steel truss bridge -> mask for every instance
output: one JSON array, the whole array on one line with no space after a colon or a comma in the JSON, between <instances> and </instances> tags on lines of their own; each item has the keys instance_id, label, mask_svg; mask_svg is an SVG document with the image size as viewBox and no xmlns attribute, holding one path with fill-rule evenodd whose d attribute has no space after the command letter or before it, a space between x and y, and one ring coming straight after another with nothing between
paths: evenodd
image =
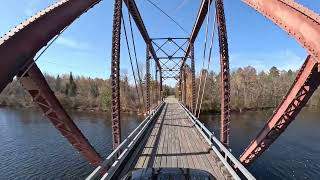
<instances>
[{"instance_id":1,"label":"steel truss bridge","mask_svg":"<svg viewBox=\"0 0 320 180\"><path fill-rule=\"evenodd\" d=\"M227 31L224 10L223 0L203 0L200 7L190 36L186 38L150 38L136 4L134 0L114 0L114 9L112 39L111 81L112 87L112 112L113 152L104 160L88 141L64 109L50 88L41 71L37 66L35 56L41 49L45 48L78 18L97 4L102 0L60 0L14 28L0 39L0 93L16 76L18 81L32 97L34 102L41 108L45 115L69 142L88 162L97 167L87 178L116 179L133 169L151 167L155 168L151 173L156 174L159 169L167 167L192 168L206 170L219 179L254 179L246 167L259 157L286 129L306 104L319 85L320 81L320 16L312 11L291 0L244 0L244 2L273 22L295 39L306 49L309 54L302 66L292 86L263 128L251 142L238 159L233 156L228 148L230 127L230 80ZM146 119L123 141L120 137L120 60L120 50L121 28L124 23L122 15L123 2L140 33L146 45L146 87L140 86L140 92L147 115ZM220 51L221 89L221 108L220 141L197 119L201 108L201 92L196 93L195 72L194 43L205 19L209 20L210 9L215 9L215 21L217 26ZM175 78L179 83L179 101L171 98L163 99L163 80ZM151 101L150 80L150 63L153 59L155 63L156 94L152 95L156 100ZM167 52L162 48L168 43L175 44L177 49L173 54ZM165 41L161 45L158 41ZM182 45L177 42L184 41Z\"/></svg>"}]
</instances>

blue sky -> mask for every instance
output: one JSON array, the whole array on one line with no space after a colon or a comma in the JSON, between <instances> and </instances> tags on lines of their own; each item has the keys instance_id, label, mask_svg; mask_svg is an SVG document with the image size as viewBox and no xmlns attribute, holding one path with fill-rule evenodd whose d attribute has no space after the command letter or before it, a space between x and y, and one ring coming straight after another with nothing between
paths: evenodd
<instances>
[{"instance_id":1,"label":"blue sky","mask_svg":"<svg viewBox=\"0 0 320 180\"><path fill-rule=\"evenodd\" d=\"M239 0L225 0L225 7L229 42L230 64L231 69L250 65L260 70L267 70L276 65L279 69L298 69L307 55L306 52L298 43L270 21ZM67 30L45 53L37 62L42 71L55 75L72 72L77 75L105 78L110 76L111 33L113 9L113 0L104 0L72 24ZM32 15L48 6L57 0L12 0L4 2L0 9L0 34L4 34L16 25L28 18ZM151 37L188 37L188 34L179 29L175 24L145 0L135 0L138 6L148 31ZM192 29L194 22L201 0L152 0L169 14L177 21L190 33ZM205 24L201 30L195 45L196 68L198 72L202 65L204 40L205 38ZM135 26L134 29L139 62L144 65L145 55L145 45ZM125 41L122 41L121 65L122 73L126 73L132 77L127 52L125 45ZM320 13L320 2L312 0L299 0L299 2L318 13ZM211 68L217 71L219 67L217 36L216 36ZM127 23L127 11L124 7L124 14Z\"/></svg>"}]
</instances>

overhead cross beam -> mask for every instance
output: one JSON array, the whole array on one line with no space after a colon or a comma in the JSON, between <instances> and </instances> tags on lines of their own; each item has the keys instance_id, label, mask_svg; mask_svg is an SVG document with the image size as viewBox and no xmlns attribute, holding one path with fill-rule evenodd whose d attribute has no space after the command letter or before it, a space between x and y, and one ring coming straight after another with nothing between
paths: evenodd
<instances>
[{"instance_id":1,"label":"overhead cross beam","mask_svg":"<svg viewBox=\"0 0 320 180\"><path fill-rule=\"evenodd\" d=\"M182 60L182 63L181 68L183 67L189 55L190 51L192 47L192 45L195 41L197 37L201 27L208 12L208 6L209 0L203 0L200 7L195 23L193 27L193 29L189 39L189 43L187 48L186 51L185 56ZM213 0L210 0L210 6L211 4Z\"/></svg>"},{"instance_id":2,"label":"overhead cross beam","mask_svg":"<svg viewBox=\"0 0 320 180\"><path fill-rule=\"evenodd\" d=\"M159 60L156 54L156 52L153 46L152 47L151 39L148 33L141 16L137 6L134 0L123 0L125 3L130 13L134 20L136 25L146 44L149 45L149 50L153 58L156 62L159 69L161 69L161 64L160 66Z\"/></svg>"}]
</instances>

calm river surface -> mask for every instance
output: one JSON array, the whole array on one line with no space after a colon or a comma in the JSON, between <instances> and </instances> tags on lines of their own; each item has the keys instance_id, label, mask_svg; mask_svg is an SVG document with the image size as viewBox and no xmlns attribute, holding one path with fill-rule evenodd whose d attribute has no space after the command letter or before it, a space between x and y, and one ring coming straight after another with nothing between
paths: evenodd
<instances>
[{"instance_id":1,"label":"calm river surface","mask_svg":"<svg viewBox=\"0 0 320 180\"><path fill-rule=\"evenodd\" d=\"M67 142L40 112L27 110L17 110L4 108L0 110L0 179L83 179L93 170ZM250 167L250 171L259 179L320 179L320 134L319 130L320 124L320 111L305 109L298 117L288 128L286 132L275 142L269 150ZM110 116L101 114L71 113L73 118L90 142L104 158L111 152L112 145ZM234 154L238 157L249 142L256 135L272 112L270 111L261 111L259 112L248 112L240 114L232 114L231 146ZM122 115L122 136L125 137L141 122L142 117L131 115ZM219 115L203 115L201 118L205 125L218 134Z\"/></svg>"}]
</instances>

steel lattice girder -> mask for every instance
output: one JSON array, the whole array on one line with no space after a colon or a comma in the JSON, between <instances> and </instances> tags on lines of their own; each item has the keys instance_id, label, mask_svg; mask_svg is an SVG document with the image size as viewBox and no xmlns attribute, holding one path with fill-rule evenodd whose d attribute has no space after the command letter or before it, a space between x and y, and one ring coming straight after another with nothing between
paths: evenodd
<instances>
[{"instance_id":1,"label":"steel lattice girder","mask_svg":"<svg viewBox=\"0 0 320 180\"><path fill-rule=\"evenodd\" d=\"M156 103L157 105L159 100L158 87L158 67L155 63L155 84L156 82L155 87L155 91Z\"/></svg>"},{"instance_id":2,"label":"steel lattice girder","mask_svg":"<svg viewBox=\"0 0 320 180\"><path fill-rule=\"evenodd\" d=\"M223 0L216 0L215 2L217 18L218 28L219 41L220 53L220 58L221 80L221 119L220 126L221 124L220 133L220 139L223 144L227 146L229 145L230 120L230 82L229 61L228 46L227 37L226 22L225 18Z\"/></svg>"},{"instance_id":3,"label":"steel lattice girder","mask_svg":"<svg viewBox=\"0 0 320 180\"><path fill-rule=\"evenodd\" d=\"M1 59L0 64L0 93L6 87L8 83L12 81L13 77L26 65L28 60L32 59L38 51L42 48L53 38L69 25L78 17L99 2L100 0L67 0L63 1L60 1L52 5L14 28L4 36L0 38L0 55Z\"/></svg>"},{"instance_id":4,"label":"steel lattice girder","mask_svg":"<svg viewBox=\"0 0 320 180\"><path fill-rule=\"evenodd\" d=\"M147 112L149 115L150 111L150 75L151 77L150 72L150 52L149 54L150 50L150 46L148 43L146 46L146 92L147 90L146 94Z\"/></svg>"},{"instance_id":5,"label":"steel lattice girder","mask_svg":"<svg viewBox=\"0 0 320 180\"><path fill-rule=\"evenodd\" d=\"M120 145L121 141L121 134L120 103L120 44L121 32L122 4L122 0L115 0L114 9L113 23L112 40L112 50L111 71L111 77L112 99L112 106L111 110L112 124L113 146L113 149L115 149Z\"/></svg>"},{"instance_id":6,"label":"steel lattice girder","mask_svg":"<svg viewBox=\"0 0 320 180\"><path fill-rule=\"evenodd\" d=\"M202 2L194 25L193 28L191 35L190 35L188 47L187 47L185 56L182 60L182 65L181 69L183 67L186 61L191 49L191 43L192 45L195 41L197 37L201 27L208 12L208 2L210 2L210 6L213 0L203 0Z\"/></svg>"},{"instance_id":7,"label":"steel lattice girder","mask_svg":"<svg viewBox=\"0 0 320 180\"><path fill-rule=\"evenodd\" d=\"M182 71L179 72L180 76L179 74L179 79L178 83L179 83L178 89L179 97L179 101L183 102L181 101L183 100L182 95L182 83L183 75Z\"/></svg>"},{"instance_id":8,"label":"steel lattice girder","mask_svg":"<svg viewBox=\"0 0 320 180\"><path fill-rule=\"evenodd\" d=\"M295 118L308 101L309 99L320 84L320 72L319 65L316 59L310 56L309 55L305 62L301 68L293 84L288 93L279 105L267 123L254 140L249 145L241 156L240 161L246 165L248 165L261 155L285 130L288 126Z\"/></svg>"},{"instance_id":9,"label":"steel lattice girder","mask_svg":"<svg viewBox=\"0 0 320 180\"><path fill-rule=\"evenodd\" d=\"M50 88L45 79L45 78L35 63L22 78L18 75L20 78L20 82L24 89L28 91L32 97L34 102L37 103L44 113L45 115L52 123L71 144L75 148L93 165L99 165L102 161L101 157L90 144L80 130L72 120L66 112ZM25 71L21 71L21 75Z\"/></svg>"},{"instance_id":10,"label":"steel lattice girder","mask_svg":"<svg viewBox=\"0 0 320 180\"><path fill-rule=\"evenodd\" d=\"M244 0L245 4L246 3L261 13L275 23L285 31L291 36L297 40L310 54L320 62L320 16L308 9L291 0L267 0L269 1L261 0Z\"/></svg>"},{"instance_id":11,"label":"steel lattice girder","mask_svg":"<svg viewBox=\"0 0 320 180\"><path fill-rule=\"evenodd\" d=\"M136 25L140 32L146 44L149 44L150 52L153 58L156 62L160 70L161 66L157 57L156 52L154 49L153 45L152 47L152 42L144 24L139 11L136 4L134 0L123 0L125 3L130 13L134 20Z\"/></svg>"},{"instance_id":12,"label":"steel lattice girder","mask_svg":"<svg viewBox=\"0 0 320 180\"><path fill-rule=\"evenodd\" d=\"M192 79L192 83L191 81L192 85L191 84L192 88L192 100L191 107L192 111L190 112L193 112L196 106L196 89L195 85L196 87L195 76L195 69L194 54L194 43L191 43L190 45L191 49L190 51L191 63L191 67Z\"/></svg>"},{"instance_id":13,"label":"steel lattice girder","mask_svg":"<svg viewBox=\"0 0 320 180\"><path fill-rule=\"evenodd\" d=\"M13 77L29 66L32 61L30 61L41 48L48 44L48 42L61 32L77 18L96 4L100 2L100 0L90 0L86 1L78 0L66 0L64 1L60 1L54 4L30 18L14 28L2 37L0 39L0 54L1 58L0 65L0 92L6 87L8 83L12 81ZM21 82L30 93L35 100L46 113L46 115L51 121L68 140L73 146L81 152L89 162L95 165L99 164L101 162L101 158L89 143L65 112L60 104L49 88L40 70L34 64L28 73L30 77L23 77ZM36 87L29 86L26 81L35 84L41 85ZM46 111L48 107L51 110ZM56 123L60 120L62 121L57 124ZM29 88L35 88L34 90Z\"/></svg>"},{"instance_id":14,"label":"steel lattice girder","mask_svg":"<svg viewBox=\"0 0 320 180\"><path fill-rule=\"evenodd\" d=\"M319 84L318 79L320 73L312 72L306 73L307 69L306 68L307 64L317 61L319 62L320 42L320 17L308 9L292 1L284 0L271 0L267 1L259 0L245 0L245 2L274 22L298 41L302 46L308 50L312 57L308 57L291 89L286 97L283 101L288 104L281 103L278 107L276 113L271 118L259 134L250 144L243 153L240 158L243 163L249 165L265 151L285 129L300 111L302 107L306 104L313 92ZM301 79L301 73L309 74L310 78L315 78L304 86L302 81L306 82L306 79ZM292 91L298 88L302 91L300 92L307 93L301 97L301 96ZM290 111L289 109L290 116L288 116L285 108L290 105ZM266 130L270 127L272 127L272 131ZM307 66L313 66L312 64ZM279 115L284 115L280 117Z\"/></svg>"}]
</instances>

